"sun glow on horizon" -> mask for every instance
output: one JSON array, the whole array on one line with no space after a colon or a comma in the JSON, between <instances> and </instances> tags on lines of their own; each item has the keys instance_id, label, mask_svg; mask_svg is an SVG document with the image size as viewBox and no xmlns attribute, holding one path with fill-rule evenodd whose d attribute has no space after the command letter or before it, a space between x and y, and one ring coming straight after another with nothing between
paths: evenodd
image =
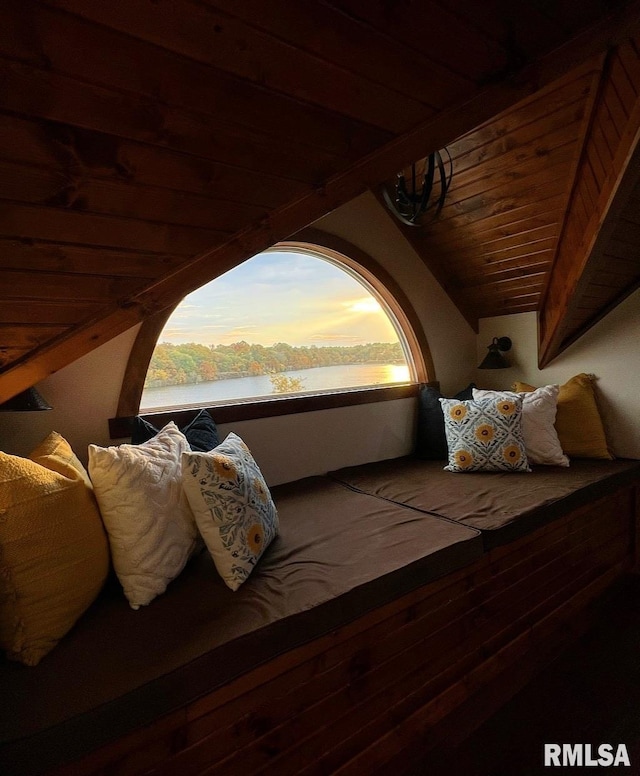
<instances>
[{"instance_id":1,"label":"sun glow on horizon","mask_svg":"<svg viewBox=\"0 0 640 776\"><path fill-rule=\"evenodd\" d=\"M188 295L170 317L158 341L179 344L193 342L207 345L228 344L241 341L267 346L283 341L293 346L314 345L319 347L340 344L365 344L375 342L398 342L397 332L382 306L361 283L344 270L319 257L303 253L268 251L256 256Z\"/></svg>"},{"instance_id":2,"label":"sun glow on horizon","mask_svg":"<svg viewBox=\"0 0 640 776\"><path fill-rule=\"evenodd\" d=\"M356 313L368 313L379 314L386 315L379 302L371 296L353 301L348 307L348 311Z\"/></svg>"}]
</instances>

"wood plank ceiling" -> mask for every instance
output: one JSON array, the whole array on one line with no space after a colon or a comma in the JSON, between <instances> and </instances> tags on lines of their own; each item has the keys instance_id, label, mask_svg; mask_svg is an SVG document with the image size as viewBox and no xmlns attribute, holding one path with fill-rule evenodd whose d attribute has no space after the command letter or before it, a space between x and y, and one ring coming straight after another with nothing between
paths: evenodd
<instances>
[{"instance_id":1,"label":"wood plank ceiling","mask_svg":"<svg viewBox=\"0 0 640 776\"><path fill-rule=\"evenodd\" d=\"M640 24L640 3L608 0L494 0L480 4L474 0L232 0L5 0L0 6L0 402L177 300L209 279L298 230L369 188L376 190L402 166L446 144L454 156L455 179L440 221L409 238L474 327L481 316L527 310L541 312L543 357L551 357L598 315L639 283L639 193L634 191L640 84L636 34Z\"/></svg>"}]
</instances>

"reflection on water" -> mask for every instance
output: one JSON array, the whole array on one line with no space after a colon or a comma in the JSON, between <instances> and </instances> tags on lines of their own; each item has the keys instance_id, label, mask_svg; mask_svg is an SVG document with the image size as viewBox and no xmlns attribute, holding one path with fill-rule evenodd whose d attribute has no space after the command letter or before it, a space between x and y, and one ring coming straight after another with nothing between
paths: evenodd
<instances>
[{"instance_id":1,"label":"reflection on water","mask_svg":"<svg viewBox=\"0 0 640 776\"><path fill-rule=\"evenodd\" d=\"M273 395L273 388L268 375L253 376L184 385L178 385L144 389L141 402L141 411L161 407L180 406L234 399L241 399ZM400 364L358 364L311 368L280 373L285 376L302 379L302 391L311 391L406 382L410 379L408 366Z\"/></svg>"}]
</instances>

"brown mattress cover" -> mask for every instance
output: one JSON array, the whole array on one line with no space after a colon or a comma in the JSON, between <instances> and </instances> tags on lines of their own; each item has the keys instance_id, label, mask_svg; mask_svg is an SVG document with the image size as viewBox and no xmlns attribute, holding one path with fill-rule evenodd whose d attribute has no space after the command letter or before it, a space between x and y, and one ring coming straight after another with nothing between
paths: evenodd
<instances>
[{"instance_id":1,"label":"brown mattress cover","mask_svg":"<svg viewBox=\"0 0 640 776\"><path fill-rule=\"evenodd\" d=\"M195 699L278 654L320 636L433 579L464 566L482 555L482 543L478 532L357 492L325 478L317 477L273 489L281 520L281 533L262 558L253 575L235 594L223 585L205 551L196 557L160 598L136 612L130 609L115 581L68 635L37 667L29 668L6 660L0 664L0 773L34 776L43 769L78 756Z\"/></svg>"},{"instance_id":2,"label":"brown mattress cover","mask_svg":"<svg viewBox=\"0 0 640 776\"><path fill-rule=\"evenodd\" d=\"M570 467L535 466L532 472L507 473L497 472L455 473L443 470L444 462L402 458L346 468L328 473L329 477L361 492L478 529L482 532L485 549L506 543L526 534L571 510L607 494L610 490L640 480L640 460L602 460L572 459Z\"/></svg>"}]
</instances>

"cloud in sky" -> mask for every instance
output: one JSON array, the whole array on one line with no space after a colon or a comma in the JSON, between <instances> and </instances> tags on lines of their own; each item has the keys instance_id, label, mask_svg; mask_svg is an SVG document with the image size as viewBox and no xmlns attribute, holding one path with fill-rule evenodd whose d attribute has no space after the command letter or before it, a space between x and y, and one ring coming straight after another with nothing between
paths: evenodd
<instances>
[{"instance_id":1,"label":"cloud in sky","mask_svg":"<svg viewBox=\"0 0 640 776\"><path fill-rule=\"evenodd\" d=\"M186 297L168 321L159 341L178 343L197 342L208 344L227 344L241 340L268 346L280 341L293 345L356 344L371 342L395 342L397 335L379 304L358 281L329 262L301 253L269 251L252 258Z\"/></svg>"}]
</instances>

